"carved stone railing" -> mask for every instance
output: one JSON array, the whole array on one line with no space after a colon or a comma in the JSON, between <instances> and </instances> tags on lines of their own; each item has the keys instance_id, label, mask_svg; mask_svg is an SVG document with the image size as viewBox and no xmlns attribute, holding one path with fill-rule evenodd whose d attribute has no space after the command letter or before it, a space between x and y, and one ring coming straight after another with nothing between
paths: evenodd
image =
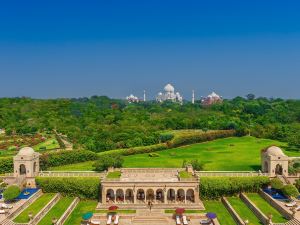
<instances>
[{"instance_id":1,"label":"carved stone railing","mask_svg":"<svg viewBox=\"0 0 300 225\"><path fill-rule=\"evenodd\" d=\"M220 176L237 177L249 177L262 176L266 176L270 175L268 173L264 173L253 171L197 171L194 173L200 177L216 177Z\"/></svg>"},{"instance_id":2,"label":"carved stone railing","mask_svg":"<svg viewBox=\"0 0 300 225\"><path fill-rule=\"evenodd\" d=\"M102 178L105 177L106 173L102 172L103 173L98 172L88 171L41 171L40 173L39 171L39 176L44 177L98 177Z\"/></svg>"},{"instance_id":3,"label":"carved stone railing","mask_svg":"<svg viewBox=\"0 0 300 225\"><path fill-rule=\"evenodd\" d=\"M56 223L56 225L63 225L64 223L75 208L80 201L80 200L77 196L67 209L64 213Z\"/></svg>"}]
</instances>

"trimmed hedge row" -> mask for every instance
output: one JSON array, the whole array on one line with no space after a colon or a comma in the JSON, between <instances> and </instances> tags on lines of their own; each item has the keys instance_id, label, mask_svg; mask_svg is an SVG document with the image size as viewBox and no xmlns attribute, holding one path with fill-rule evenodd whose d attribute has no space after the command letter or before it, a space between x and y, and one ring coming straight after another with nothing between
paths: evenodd
<instances>
[{"instance_id":1,"label":"trimmed hedge row","mask_svg":"<svg viewBox=\"0 0 300 225\"><path fill-rule=\"evenodd\" d=\"M183 134L175 135L176 136L172 140L165 143L156 144L154 145L137 147L124 149L120 149L107 151L99 153L97 154L100 156L113 156L120 155L125 156L137 154L147 153L159 151L181 146L189 144L200 143L202 142L214 140L220 138L231 137L236 135L236 131L234 130L216 130L218 131L196 132L192 132L187 134Z\"/></svg>"},{"instance_id":2,"label":"trimmed hedge row","mask_svg":"<svg viewBox=\"0 0 300 225\"><path fill-rule=\"evenodd\" d=\"M265 176L259 176L255 177L200 177L200 197L203 199L216 199L220 198L224 196L231 196L243 192L257 192L261 188L269 184L270 182L269 178Z\"/></svg>"},{"instance_id":3,"label":"trimmed hedge row","mask_svg":"<svg viewBox=\"0 0 300 225\"><path fill-rule=\"evenodd\" d=\"M95 153L91 151L83 150L71 150L73 151L63 150L65 151L53 152L49 152L45 153L40 156L40 166L42 170L46 170L47 168L57 166L70 164L88 161L90 161L98 159L98 155Z\"/></svg>"},{"instance_id":4,"label":"trimmed hedge row","mask_svg":"<svg viewBox=\"0 0 300 225\"><path fill-rule=\"evenodd\" d=\"M37 176L36 181L39 187L42 188L43 192L50 193L56 193L58 192L65 196L78 197L85 199L99 199L100 187L100 179L95 177L38 177Z\"/></svg>"}]
</instances>

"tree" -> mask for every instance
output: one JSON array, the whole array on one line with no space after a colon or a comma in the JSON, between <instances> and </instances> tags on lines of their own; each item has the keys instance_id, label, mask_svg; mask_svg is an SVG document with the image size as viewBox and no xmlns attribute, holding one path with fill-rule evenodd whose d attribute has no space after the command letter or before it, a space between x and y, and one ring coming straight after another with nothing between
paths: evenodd
<instances>
[{"instance_id":1,"label":"tree","mask_svg":"<svg viewBox=\"0 0 300 225\"><path fill-rule=\"evenodd\" d=\"M15 185L11 185L13 186L9 186L3 193L3 196L5 200L9 201L13 200L19 196L20 192L21 192L19 187Z\"/></svg>"},{"instance_id":2,"label":"tree","mask_svg":"<svg viewBox=\"0 0 300 225\"><path fill-rule=\"evenodd\" d=\"M194 170L199 171L203 170L204 164L200 162L197 160L193 160L192 159L191 164Z\"/></svg>"},{"instance_id":3,"label":"tree","mask_svg":"<svg viewBox=\"0 0 300 225\"><path fill-rule=\"evenodd\" d=\"M281 190L284 186L283 182L278 178L275 178L271 180L271 187L278 190Z\"/></svg>"},{"instance_id":4,"label":"tree","mask_svg":"<svg viewBox=\"0 0 300 225\"><path fill-rule=\"evenodd\" d=\"M291 198L292 197L296 198L297 197L299 196L299 192L297 188L293 185L291 184L287 184L289 185L285 185L282 190L285 195Z\"/></svg>"},{"instance_id":5,"label":"tree","mask_svg":"<svg viewBox=\"0 0 300 225\"><path fill-rule=\"evenodd\" d=\"M246 95L246 98L249 100L254 100L255 99L255 95L250 93Z\"/></svg>"},{"instance_id":6,"label":"tree","mask_svg":"<svg viewBox=\"0 0 300 225\"><path fill-rule=\"evenodd\" d=\"M111 156L104 156L100 158L100 159L95 162L93 166L94 166L96 171L102 171L106 170L111 167L118 168L122 167L123 162L123 158L120 156L118 155L113 157Z\"/></svg>"}]
</instances>

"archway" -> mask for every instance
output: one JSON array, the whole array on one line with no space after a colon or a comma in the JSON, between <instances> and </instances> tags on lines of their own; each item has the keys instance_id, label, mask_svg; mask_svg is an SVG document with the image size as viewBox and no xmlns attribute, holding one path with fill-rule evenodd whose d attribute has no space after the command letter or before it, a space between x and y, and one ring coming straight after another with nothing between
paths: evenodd
<instances>
[{"instance_id":1,"label":"archway","mask_svg":"<svg viewBox=\"0 0 300 225\"><path fill-rule=\"evenodd\" d=\"M33 167L33 171L35 174L36 170L37 164L38 163L34 162Z\"/></svg>"},{"instance_id":2,"label":"archway","mask_svg":"<svg viewBox=\"0 0 300 225\"><path fill-rule=\"evenodd\" d=\"M167 199L169 202L173 202L174 204L176 197L176 193L174 189L169 189L167 193Z\"/></svg>"},{"instance_id":3,"label":"archway","mask_svg":"<svg viewBox=\"0 0 300 225\"><path fill-rule=\"evenodd\" d=\"M106 201L109 202L114 202L115 200L115 195L113 190L112 189L108 189L107 192L106 197Z\"/></svg>"},{"instance_id":4,"label":"archway","mask_svg":"<svg viewBox=\"0 0 300 225\"><path fill-rule=\"evenodd\" d=\"M282 175L283 174L283 170L282 165L278 164L277 163L275 170L275 174L278 175Z\"/></svg>"},{"instance_id":5,"label":"archway","mask_svg":"<svg viewBox=\"0 0 300 225\"><path fill-rule=\"evenodd\" d=\"M164 193L162 189L158 189L156 192L156 200L159 202L164 203Z\"/></svg>"},{"instance_id":6,"label":"archway","mask_svg":"<svg viewBox=\"0 0 300 225\"><path fill-rule=\"evenodd\" d=\"M124 202L124 193L122 189L117 189L116 194L116 200L119 204L119 202Z\"/></svg>"},{"instance_id":7,"label":"archway","mask_svg":"<svg viewBox=\"0 0 300 225\"><path fill-rule=\"evenodd\" d=\"M19 174L21 175L25 175L26 173L26 166L23 164L21 164L19 168Z\"/></svg>"},{"instance_id":8,"label":"archway","mask_svg":"<svg viewBox=\"0 0 300 225\"><path fill-rule=\"evenodd\" d=\"M141 202L144 202L145 200L145 193L143 189L138 189L137 194L137 200Z\"/></svg>"},{"instance_id":9,"label":"archway","mask_svg":"<svg viewBox=\"0 0 300 225\"><path fill-rule=\"evenodd\" d=\"M133 192L131 189L127 189L125 193L125 201L129 203L133 203L133 199L134 201L133 197L134 199Z\"/></svg>"},{"instance_id":10,"label":"archway","mask_svg":"<svg viewBox=\"0 0 300 225\"><path fill-rule=\"evenodd\" d=\"M153 201L154 199L154 191L152 189L148 189L146 195L146 200L149 201Z\"/></svg>"},{"instance_id":11,"label":"archway","mask_svg":"<svg viewBox=\"0 0 300 225\"><path fill-rule=\"evenodd\" d=\"M185 191L183 189L179 189L177 192L177 201L184 202L185 200Z\"/></svg>"},{"instance_id":12,"label":"archway","mask_svg":"<svg viewBox=\"0 0 300 225\"><path fill-rule=\"evenodd\" d=\"M190 189L188 190L187 190L186 194L186 198L189 202L194 203L195 201L194 190Z\"/></svg>"}]
</instances>

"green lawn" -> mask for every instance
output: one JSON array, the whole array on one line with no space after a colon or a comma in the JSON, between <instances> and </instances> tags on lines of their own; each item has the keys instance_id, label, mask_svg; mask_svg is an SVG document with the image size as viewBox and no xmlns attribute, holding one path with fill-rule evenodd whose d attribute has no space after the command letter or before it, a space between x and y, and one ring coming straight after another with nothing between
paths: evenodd
<instances>
[{"instance_id":1,"label":"green lawn","mask_svg":"<svg viewBox=\"0 0 300 225\"><path fill-rule=\"evenodd\" d=\"M182 167L183 160L189 161L195 159L197 159L204 164L204 170L210 171L214 170L241 171L249 171L254 170L256 171L260 169L260 150L271 145L276 145L282 147L284 151L285 143L273 140L265 139L260 139L253 137L246 136L244 137L236 137L220 139L208 142L177 148L156 152L160 157L149 157L149 154L138 154L124 157L124 162L123 166L129 168L157 167L176 168ZM76 164L62 166L50 168L49 170L72 171L94 170L92 166L93 162L85 162ZM300 152L286 151L284 152L289 156L300 156Z\"/></svg>"},{"instance_id":2,"label":"green lawn","mask_svg":"<svg viewBox=\"0 0 300 225\"><path fill-rule=\"evenodd\" d=\"M212 212L217 214L218 222L219 220L220 225L234 225L236 224L234 220L231 216L230 214L221 201L203 201L204 205L206 209L205 212Z\"/></svg>"},{"instance_id":3,"label":"green lawn","mask_svg":"<svg viewBox=\"0 0 300 225\"><path fill-rule=\"evenodd\" d=\"M260 221L253 213L245 204L240 198L236 197L229 197L231 198L227 198L230 203L235 210L244 221L247 220L249 221L249 224L259 225L263 224Z\"/></svg>"},{"instance_id":4,"label":"green lawn","mask_svg":"<svg viewBox=\"0 0 300 225\"><path fill-rule=\"evenodd\" d=\"M75 198L67 197L62 197L53 207L38 224L39 225L52 225L52 219L54 218L58 219L62 216L65 211L70 205L74 199Z\"/></svg>"},{"instance_id":5,"label":"green lawn","mask_svg":"<svg viewBox=\"0 0 300 225\"><path fill-rule=\"evenodd\" d=\"M179 174L180 178L193 178L193 174L186 171L180 171Z\"/></svg>"},{"instance_id":6,"label":"green lawn","mask_svg":"<svg viewBox=\"0 0 300 225\"><path fill-rule=\"evenodd\" d=\"M254 193L248 193L247 195L250 200L267 216L270 214L272 214L273 215L272 222L277 223L284 223L288 221L274 208L259 195L260 194Z\"/></svg>"},{"instance_id":7,"label":"green lawn","mask_svg":"<svg viewBox=\"0 0 300 225\"><path fill-rule=\"evenodd\" d=\"M107 178L120 178L121 176L121 172L119 171L115 171L113 172L109 172L106 177Z\"/></svg>"},{"instance_id":8,"label":"green lawn","mask_svg":"<svg viewBox=\"0 0 300 225\"><path fill-rule=\"evenodd\" d=\"M65 223L63 224L66 225L80 225L82 219L81 219L83 214L87 212L94 212L98 203L97 201L89 200L81 201L80 201Z\"/></svg>"},{"instance_id":9,"label":"green lawn","mask_svg":"<svg viewBox=\"0 0 300 225\"><path fill-rule=\"evenodd\" d=\"M49 150L58 148L60 147L58 141L54 138L50 138L43 142L38 144L33 147L35 151L39 151L41 147L46 147L45 151L46 150Z\"/></svg>"},{"instance_id":10,"label":"green lawn","mask_svg":"<svg viewBox=\"0 0 300 225\"><path fill-rule=\"evenodd\" d=\"M44 194L36 200L20 214L14 219L14 222L19 223L27 223L29 222L29 218L28 216L29 212L32 212L33 216L35 216L52 198L53 198L55 194L50 193L46 193Z\"/></svg>"}]
</instances>

